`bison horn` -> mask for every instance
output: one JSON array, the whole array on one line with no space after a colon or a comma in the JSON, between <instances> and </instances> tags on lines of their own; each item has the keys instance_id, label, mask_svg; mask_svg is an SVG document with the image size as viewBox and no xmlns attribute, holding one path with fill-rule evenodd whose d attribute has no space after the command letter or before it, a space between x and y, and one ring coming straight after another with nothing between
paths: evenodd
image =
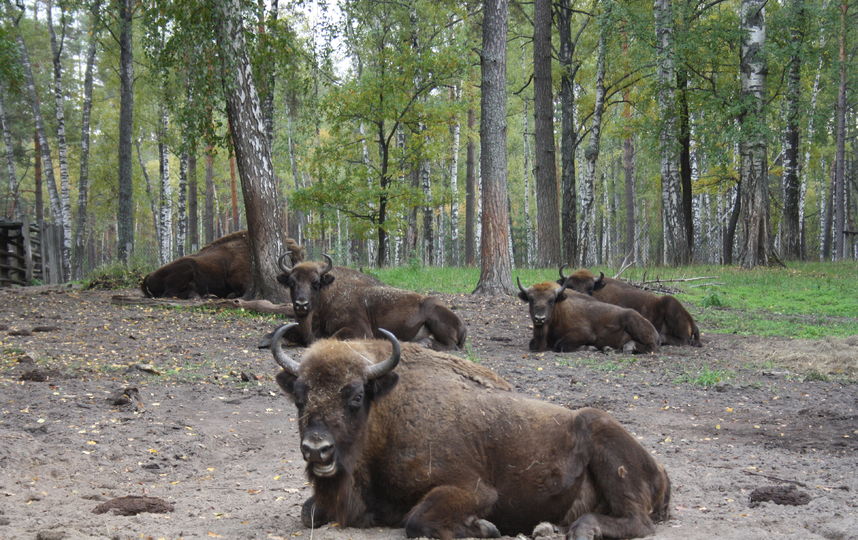
<instances>
[{"instance_id":1,"label":"bison horn","mask_svg":"<svg viewBox=\"0 0 858 540\"><path fill-rule=\"evenodd\" d=\"M280 326L273 335L270 347L275 360L282 368L292 375L298 377L299 363L294 360L285 353L282 349L282 339L286 332L292 328L298 326L298 323L291 323Z\"/></svg>"},{"instance_id":2,"label":"bison horn","mask_svg":"<svg viewBox=\"0 0 858 540\"><path fill-rule=\"evenodd\" d=\"M569 265L564 263L559 269L559 272L560 278L564 280L564 281L569 278L563 274L565 273L562 271Z\"/></svg>"},{"instance_id":3,"label":"bison horn","mask_svg":"<svg viewBox=\"0 0 858 540\"><path fill-rule=\"evenodd\" d=\"M527 293L527 291L523 287L520 282L520 277L518 276L517 275L516 280L518 287L522 293L526 295Z\"/></svg>"},{"instance_id":4,"label":"bison horn","mask_svg":"<svg viewBox=\"0 0 858 540\"><path fill-rule=\"evenodd\" d=\"M326 260L327 261L327 265L321 272L322 276L323 275L329 272L333 267L333 262L330 256L326 254L323 254L323 256Z\"/></svg>"},{"instance_id":5,"label":"bison horn","mask_svg":"<svg viewBox=\"0 0 858 540\"><path fill-rule=\"evenodd\" d=\"M399 364L401 353L401 348L398 339L390 332L384 329L380 328L378 330L392 343L392 351L389 358L379 363L374 364L368 367L366 372L367 380L375 379L383 376L392 371Z\"/></svg>"},{"instance_id":6,"label":"bison horn","mask_svg":"<svg viewBox=\"0 0 858 540\"><path fill-rule=\"evenodd\" d=\"M290 255L291 251L287 251L287 253L282 255L278 259L278 265L281 271L288 274L292 272L292 267L286 264L286 258Z\"/></svg>"}]
</instances>

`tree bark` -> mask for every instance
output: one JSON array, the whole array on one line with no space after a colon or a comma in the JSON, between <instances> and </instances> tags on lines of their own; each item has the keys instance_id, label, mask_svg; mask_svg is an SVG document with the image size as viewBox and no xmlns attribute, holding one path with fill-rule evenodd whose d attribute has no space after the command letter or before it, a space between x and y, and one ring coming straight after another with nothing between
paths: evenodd
<instances>
[{"instance_id":1,"label":"tree bark","mask_svg":"<svg viewBox=\"0 0 858 540\"><path fill-rule=\"evenodd\" d=\"M10 197L12 198L12 206L11 211L7 211L7 217L13 216L17 219L21 217L20 198L18 191L18 182L13 151L12 138L6 114L6 109L2 85L0 88L0 128L4 140L7 180Z\"/></svg>"},{"instance_id":2,"label":"tree bark","mask_svg":"<svg viewBox=\"0 0 858 540\"><path fill-rule=\"evenodd\" d=\"M461 265L461 260L459 252L459 199L458 176L460 141L460 122L458 116L451 128L452 145L451 150L450 177L451 207L450 208L450 237L451 241L452 265L457 266ZM457 85L451 89L451 96L455 103L461 101L461 87Z\"/></svg>"},{"instance_id":3,"label":"tree bark","mask_svg":"<svg viewBox=\"0 0 858 540\"><path fill-rule=\"evenodd\" d=\"M483 208L481 250L481 275L473 294L513 294L511 279L511 263L508 247L509 227L507 203L506 98L506 43L508 23L508 0L484 0L481 61L481 164Z\"/></svg>"},{"instance_id":4,"label":"tree bark","mask_svg":"<svg viewBox=\"0 0 858 540\"><path fill-rule=\"evenodd\" d=\"M469 108L467 122L468 129L467 133L466 154L466 205L465 218L466 222L465 227L465 264L468 266L476 266L475 234L476 224L476 205L477 195L476 191L475 156L475 144L473 135L475 126L475 112L473 108Z\"/></svg>"},{"instance_id":5,"label":"tree bark","mask_svg":"<svg viewBox=\"0 0 858 540\"><path fill-rule=\"evenodd\" d=\"M535 241L530 206L531 176L530 147L530 139L531 135L529 121L530 117L529 104L529 99L522 93L523 109L522 119L523 125L522 137L523 139L523 195L525 239L526 248L525 253L525 267L530 267L534 264ZM524 52L524 47L522 47L522 66L525 70L526 58Z\"/></svg>"},{"instance_id":6,"label":"tree bark","mask_svg":"<svg viewBox=\"0 0 858 540\"><path fill-rule=\"evenodd\" d=\"M560 0L557 16L560 46L558 57L561 68L561 82L560 97L562 118L561 123L561 169L563 252L563 259L566 263L575 264L578 260L578 233L576 199L576 181L575 156L579 142L574 116L575 109L574 80L580 63L574 63L574 53L576 42L571 35L572 5L570 0Z\"/></svg>"},{"instance_id":7,"label":"tree bark","mask_svg":"<svg viewBox=\"0 0 858 540\"><path fill-rule=\"evenodd\" d=\"M218 43L222 58L222 74L232 134L244 199L251 256L253 284L244 295L245 299L262 298L278 303L285 301L285 292L275 279L278 274L277 259L284 251L284 224L278 199L270 152L252 70L247 53L239 0L215 2L218 28Z\"/></svg>"},{"instance_id":8,"label":"tree bark","mask_svg":"<svg viewBox=\"0 0 858 540\"><path fill-rule=\"evenodd\" d=\"M766 65L764 56L765 32L764 0L742 0L740 13L742 34L740 67L742 95L744 108L740 120L742 135L740 143L740 167L742 206L742 221L744 232L741 264L747 268L769 264L769 208L767 146L761 126L765 125L764 110Z\"/></svg>"},{"instance_id":9,"label":"tree bark","mask_svg":"<svg viewBox=\"0 0 858 540\"><path fill-rule=\"evenodd\" d=\"M799 111L801 96L801 59L800 48L803 40L802 32L804 17L804 0L791 0L790 5L792 22L790 26L791 46L795 48L790 56L787 73L787 88L785 96L785 124L783 152L783 172L782 176L783 194L783 211L780 230L782 259L795 260L801 257L800 227L799 214L800 185L799 170Z\"/></svg>"},{"instance_id":10,"label":"tree bark","mask_svg":"<svg viewBox=\"0 0 858 540\"><path fill-rule=\"evenodd\" d=\"M215 218L216 216L214 207L215 203L214 168L214 160L213 147L209 144L206 149L205 160L205 195L203 221L204 223L204 239L206 244L211 243L215 238Z\"/></svg>"},{"instance_id":11,"label":"tree bark","mask_svg":"<svg viewBox=\"0 0 858 540\"><path fill-rule=\"evenodd\" d=\"M558 265L560 258L560 223L558 206L553 113L553 94L551 64L552 51L551 46L552 21L551 14L551 0L535 0L534 8L533 63L534 76L535 154L534 163L539 227L537 231L538 241L538 265L542 267L552 267Z\"/></svg>"},{"instance_id":12,"label":"tree bark","mask_svg":"<svg viewBox=\"0 0 858 540\"><path fill-rule=\"evenodd\" d=\"M845 148L846 132L847 88L847 16L849 4L848 0L841 0L840 6L839 53L839 82L836 109L836 135L835 178L833 201L833 212L834 260L842 260L845 256L845 233L847 204L846 203L846 152Z\"/></svg>"},{"instance_id":13,"label":"tree bark","mask_svg":"<svg viewBox=\"0 0 858 540\"><path fill-rule=\"evenodd\" d=\"M240 222L239 209L237 191L236 164L235 156L231 154L229 159L230 173L230 182L231 220L230 232L235 232L241 229Z\"/></svg>"},{"instance_id":14,"label":"tree bark","mask_svg":"<svg viewBox=\"0 0 858 540\"><path fill-rule=\"evenodd\" d=\"M133 91L133 18L134 0L119 0L120 44L120 101L119 124L118 165L118 177L119 189L117 219L117 248L119 261L127 264L134 248L134 215L132 161L133 105L134 100Z\"/></svg>"},{"instance_id":15,"label":"tree bark","mask_svg":"<svg viewBox=\"0 0 858 540\"><path fill-rule=\"evenodd\" d=\"M173 260L172 247L172 196L169 172L169 154L166 142L168 126L168 115L165 103L161 103L158 136L159 170L159 221L158 225L159 251L161 258L161 266Z\"/></svg>"},{"instance_id":16,"label":"tree bark","mask_svg":"<svg viewBox=\"0 0 858 540\"><path fill-rule=\"evenodd\" d=\"M199 250L200 245L199 232L198 186L197 175L196 144L189 149L187 160L188 184L188 233L189 253L193 253Z\"/></svg>"},{"instance_id":17,"label":"tree bark","mask_svg":"<svg viewBox=\"0 0 858 540\"><path fill-rule=\"evenodd\" d=\"M736 184L732 210L726 231L723 237L723 263L726 265L733 265L733 248L735 241L735 235L741 211L742 203L742 186L740 181Z\"/></svg>"},{"instance_id":18,"label":"tree bark","mask_svg":"<svg viewBox=\"0 0 858 540\"><path fill-rule=\"evenodd\" d=\"M185 255L185 247L187 236L187 227L188 223L187 216L187 196L188 188L187 175L188 161L189 157L187 152L183 152L180 157L180 165L178 193L176 239L176 253L177 257L181 257Z\"/></svg>"}]
</instances>

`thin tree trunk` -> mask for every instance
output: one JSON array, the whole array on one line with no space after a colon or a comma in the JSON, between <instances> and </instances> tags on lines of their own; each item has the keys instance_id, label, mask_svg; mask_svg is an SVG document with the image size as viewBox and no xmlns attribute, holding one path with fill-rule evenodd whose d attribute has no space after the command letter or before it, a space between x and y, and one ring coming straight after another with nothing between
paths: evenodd
<instances>
[{"instance_id":1,"label":"thin tree trunk","mask_svg":"<svg viewBox=\"0 0 858 540\"><path fill-rule=\"evenodd\" d=\"M200 246L199 231L198 187L197 174L196 145L194 144L190 149L187 160L188 184L188 233L189 253L197 252Z\"/></svg>"},{"instance_id":2,"label":"thin tree trunk","mask_svg":"<svg viewBox=\"0 0 858 540\"><path fill-rule=\"evenodd\" d=\"M424 202L422 211L423 215L423 243L422 248L424 264L430 266L434 264L434 242L433 219L433 204L431 187L430 168L429 160L425 158L420 160L420 172L421 186L424 198Z\"/></svg>"},{"instance_id":3,"label":"thin tree trunk","mask_svg":"<svg viewBox=\"0 0 858 540\"><path fill-rule=\"evenodd\" d=\"M34 132L34 179L35 201L35 206L36 220L40 230L43 230L44 222L44 208L43 191L41 151L40 138L37 132Z\"/></svg>"},{"instance_id":4,"label":"thin tree trunk","mask_svg":"<svg viewBox=\"0 0 858 540\"><path fill-rule=\"evenodd\" d=\"M579 237L579 252L581 266L588 267L596 263L595 255L598 247L595 236L596 223L595 194L595 184L597 160L599 155L602 117L605 104L605 88L604 83L606 47L605 24L600 30L597 56L595 102L589 141L585 152L586 166L584 178L581 187L581 215Z\"/></svg>"},{"instance_id":5,"label":"thin tree trunk","mask_svg":"<svg viewBox=\"0 0 858 540\"><path fill-rule=\"evenodd\" d=\"M561 113L561 169L563 253L564 261L573 264L578 261L578 233L576 199L576 181L575 156L579 142L574 117L574 79L580 64L573 61L576 42L571 35L572 5L570 0L560 0L557 15L560 46L558 57L561 68L561 87L560 91Z\"/></svg>"},{"instance_id":6,"label":"thin tree trunk","mask_svg":"<svg viewBox=\"0 0 858 540\"><path fill-rule=\"evenodd\" d=\"M206 149L205 160L205 195L203 220L204 224L204 236L206 244L211 243L215 238L215 211L214 207L215 203L214 168L214 159L213 148L210 144Z\"/></svg>"},{"instance_id":7,"label":"thin tree trunk","mask_svg":"<svg viewBox=\"0 0 858 540\"><path fill-rule=\"evenodd\" d=\"M637 259L634 257L635 251L635 161L634 139L630 132L625 138L623 144L624 196L626 214L625 221L625 251L626 255L631 255L633 261ZM625 98L626 104L623 115L629 124L631 120L631 106L629 103L629 93L625 92Z\"/></svg>"},{"instance_id":8,"label":"thin tree trunk","mask_svg":"<svg viewBox=\"0 0 858 540\"><path fill-rule=\"evenodd\" d=\"M692 144L691 133L691 126L688 101L688 76L684 67L677 70L678 110L678 131L680 151L679 171L685 250L687 258L686 263L690 263L693 259L694 233L692 179L691 148Z\"/></svg>"},{"instance_id":9,"label":"thin tree trunk","mask_svg":"<svg viewBox=\"0 0 858 540\"><path fill-rule=\"evenodd\" d=\"M736 184L732 210L726 231L723 238L723 256L725 265L733 265L733 251L735 240L735 235L741 213L742 201L742 186L740 181Z\"/></svg>"},{"instance_id":10,"label":"thin tree trunk","mask_svg":"<svg viewBox=\"0 0 858 540\"><path fill-rule=\"evenodd\" d=\"M82 107L81 139L80 152L80 171L78 183L78 194L77 217L74 240L73 277L78 279L83 277L87 237L89 237L87 216L88 212L90 126L92 103L94 65L99 41L98 37L97 26L100 15L101 1L97 0L91 7L92 16L90 26L89 42L86 57L86 65L84 79L84 91Z\"/></svg>"},{"instance_id":11,"label":"thin tree trunk","mask_svg":"<svg viewBox=\"0 0 858 540\"><path fill-rule=\"evenodd\" d=\"M240 222L238 203L237 188L236 163L234 155L230 155L229 159L230 173L230 180L231 222L230 232L238 231L241 227Z\"/></svg>"},{"instance_id":12,"label":"thin tree trunk","mask_svg":"<svg viewBox=\"0 0 858 540\"><path fill-rule=\"evenodd\" d=\"M687 260L687 244L684 233L679 172L680 151L676 138L676 128L675 91L676 77L674 61L673 20L671 0L655 0L654 5L656 35L659 115L661 119L659 138L660 165L662 190L663 259L666 264L675 265L684 264Z\"/></svg>"},{"instance_id":13,"label":"thin tree trunk","mask_svg":"<svg viewBox=\"0 0 858 540\"><path fill-rule=\"evenodd\" d=\"M183 152L180 158L179 186L177 216L178 221L176 231L176 256L181 257L185 255L185 247L187 235L187 227L188 223L187 216L187 194L188 190L187 173L189 156L187 152Z\"/></svg>"},{"instance_id":14,"label":"thin tree trunk","mask_svg":"<svg viewBox=\"0 0 858 540\"><path fill-rule=\"evenodd\" d=\"M508 0L484 0L484 13L481 59L481 164L483 209L481 251L481 275L473 294L512 294L511 263L508 247L509 226L507 204L506 103L506 43L508 23Z\"/></svg>"},{"instance_id":15,"label":"thin tree trunk","mask_svg":"<svg viewBox=\"0 0 858 540\"><path fill-rule=\"evenodd\" d=\"M0 127L4 141L8 187L10 196L12 199L12 206L11 211L7 210L7 217L13 216L17 219L21 217L20 198L18 191L18 182L14 158L11 134L6 115L6 107L4 101L3 89L0 85Z\"/></svg>"},{"instance_id":16,"label":"thin tree trunk","mask_svg":"<svg viewBox=\"0 0 858 540\"><path fill-rule=\"evenodd\" d=\"M741 9L741 81L743 100L745 108L741 117L742 137L740 144L740 170L744 236L740 262L745 267L750 268L760 265L767 265L769 261L769 205L767 151L765 138L760 128L765 124L764 110L765 74L766 67L764 55L765 33L764 0L742 0Z\"/></svg>"},{"instance_id":17,"label":"thin tree trunk","mask_svg":"<svg viewBox=\"0 0 858 540\"><path fill-rule=\"evenodd\" d=\"M808 116L808 121L805 150L803 162L800 168L801 177L798 209L800 234L799 233L801 249L800 254L802 259L806 259L806 227L805 218L806 198L808 183L807 173L810 163L811 145L814 135L814 119L820 85L820 81L823 63L823 58L819 58L814 83L811 92L810 110Z\"/></svg>"},{"instance_id":18,"label":"thin tree trunk","mask_svg":"<svg viewBox=\"0 0 858 540\"><path fill-rule=\"evenodd\" d=\"M141 143L138 138L135 142L139 165L144 179L146 193L153 219L153 227L156 232L156 237L158 249L158 260L162 261L165 256L162 250L162 244L160 238L161 224L160 226L161 218L159 210L153 190L151 178L146 167L142 154L141 147Z\"/></svg>"},{"instance_id":19,"label":"thin tree trunk","mask_svg":"<svg viewBox=\"0 0 858 540\"><path fill-rule=\"evenodd\" d=\"M242 186L251 256L253 284L245 293L244 298L263 298L280 303L286 299L283 289L275 280L278 273L277 260L284 251L284 220L281 213L286 211L278 203L275 177L271 161L271 151L264 129L260 104L246 47L239 0L215 2L217 12L218 40L222 64L222 74L234 148Z\"/></svg>"},{"instance_id":20,"label":"thin tree trunk","mask_svg":"<svg viewBox=\"0 0 858 540\"><path fill-rule=\"evenodd\" d=\"M468 266L476 266L475 234L476 224L476 201L477 203L475 164L475 145L473 136L475 125L475 112L473 108L469 108L467 122L466 167L466 207L465 218L466 222L465 227L465 264Z\"/></svg>"},{"instance_id":21,"label":"thin tree trunk","mask_svg":"<svg viewBox=\"0 0 858 540\"><path fill-rule=\"evenodd\" d=\"M53 68L53 80L55 103L55 117L57 128L57 143L60 172L60 195L61 213L57 217L60 221L62 229L62 259L61 263L62 275L61 281L66 281L71 278L71 245L72 241L71 226L70 181L68 163L68 148L66 136L64 111L65 103L62 79L62 54L66 30L65 10L60 3L61 17L61 37L58 43L53 24L53 10L52 1L47 2L47 25L49 30Z\"/></svg>"},{"instance_id":22,"label":"thin tree trunk","mask_svg":"<svg viewBox=\"0 0 858 540\"><path fill-rule=\"evenodd\" d=\"M450 219L450 231L452 262L452 266L458 266L462 263L459 253L459 199L458 176L460 141L460 123L458 117L451 128L452 141L450 171L450 188L451 196ZM457 85L451 89L452 98L457 104L461 99L461 87Z\"/></svg>"},{"instance_id":23,"label":"thin tree trunk","mask_svg":"<svg viewBox=\"0 0 858 540\"><path fill-rule=\"evenodd\" d=\"M846 132L847 92L847 16L849 4L848 0L841 0L840 7L839 54L839 83L836 108L836 135L835 177L833 203L833 210L834 260L841 260L845 257L846 197L846 152L845 148Z\"/></svg>"},{"instance_id":24,"label":"thin tree trunk","mask_svg":"<svg viewBox=\"0 0 858 540\"><path fill-rule=\"evenodd\" d=\"M789 260L799 259L801 255L800 220L799 215L800 184L799 171L799 111L801 96L801 57L800 50L804 17L804 0L792 0L790 4L792 19L790 30L792 46L796 48L790 56L787 74L787 89L785 97L785 121L782 182L783 188L783 211L780 230L782 258Z\"/></svg>"},{"instance_id":25,"label":"thin tree trunk","mask_svg":"<svg viewBox=\"0 0 858 540\"><path fill-rule=\"evenodd\" d=\"M159 239L159 249L162 265L172 260L172 194L169 173L169 155L166 143L168 124L168 116L166 105L162 102L161 107L158 135L159 169L159 226L157 230Z\"/></svg>"},{"instance_id":26,"label":"thin tree trunk","mask_svg":"<svg viewBox=\"0 0 858 540\"><path fill-rule=\"evenodd\" d=\"M824 215L824 223L821 224L821 261L832 261L832 233L834 217L834 194L836 186L835 173L833 166L830 171L828 180L829 188L825 197L819 197L822 201L820 215Z\"/></svg>"},{"instance_id":27,"label":"thin tree trunk","mask_svg":"<svg viewBox=\"0 0 858 540\"><path fill-rule=\"evenodd\" d=\"M134 0L120 0L119 8L120 34L120 107L119 116L118 175L119 189L118 193L117 232L118 257L121 262L127 263L133 251L134 243L134 211L132 165L133 101L133 62L132 35Z\"/></svg>"},{"instance_id":28,"label":"thin tree trunk","mask_svg":"<svg viewBox=\"0 0 858 540\"><path fill-rule=\"evenodd\" d=\"M538 266L543 267L554 267L560 262L560 223L557 192L553 111L553 94L551 64L552 51L551 46L551 0L535 0L534 8L533 67L535 130L535 179L537 191L537 202L539 226L537 232L538 238Z\"/></svg>"},{"instance_id":29,"label":"thin tree trunk","mask_svg":"<svg viewBox=\"0 0 858 540\"><path fill-rule=\"evenodd\" d=\"M534 260L534 235L532 219L530 209L531 173L530 150L530 138L531 136L529 122L530 117L529 104L529 99L522 93L523 107L522 119L523 125L523 130L522 134L523 142L523 182L524 186L523 200L525 224L525 242L526 246L525 255L525 267L532 267ZM523 69L526 65L526 57L524 53L524 47L522 47L522 63Z\"/></svg>"}]
</instances>

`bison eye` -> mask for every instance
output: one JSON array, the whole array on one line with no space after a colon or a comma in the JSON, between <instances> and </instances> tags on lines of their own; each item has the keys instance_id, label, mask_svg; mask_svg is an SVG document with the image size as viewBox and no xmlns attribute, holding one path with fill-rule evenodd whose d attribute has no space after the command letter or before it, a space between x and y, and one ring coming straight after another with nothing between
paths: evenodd
<instances>
[{"instance_id":1,"label":"bison eye","mask_svg":"<svg viewBox=\"0 0 858 540\"><path fill-rule=\"evenodd\" d=\"M314 280L311 285L314 290L318 290L321 288L321 284L320 280L316 279L318 280Z\"/></svg>"},{"instance_id":2,"label":"bison eye","mask_svg":"<svg viewBox=\"0 0 858 540\"><path fill-rule=\"evenodd\" d=\"M361 408L363 403L364 395L363 391L359 391L350 397L348 405L351 410L357 410Z\"/></svg>"}]
</instances>

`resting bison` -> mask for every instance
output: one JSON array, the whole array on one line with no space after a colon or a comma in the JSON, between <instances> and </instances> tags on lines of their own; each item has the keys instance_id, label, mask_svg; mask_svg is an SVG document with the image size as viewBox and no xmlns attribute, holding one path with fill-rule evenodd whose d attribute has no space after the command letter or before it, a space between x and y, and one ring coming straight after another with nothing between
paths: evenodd
<instances>
[{"instance_id":1,"label":"resting bison","mask_svg":"<svg viewBox=\"0 0 858 540\"><path fill-rule=\"evenodd\" d=\"M558 352L573 351L585 346L608 347L629 352L645 353L654 352L658 347L658 333L650 322L633 310L598 301L587 295L572 291L566 291L566 286L550 282L538 283L525 290L517 278L520 299L528 303L533 327L533 337L529 344L530 351L542 351L550 349Z\"/></svg>"},{"instance_id":2,"label":"resting bison","mask_svg":"<svg viewBox=\"0 0 858 540\"><path fill-rule=\"evenodd\" d=\"M365 275L350 269L333 267L331 258L325 254L326 263L304 262L293 267L287 266L281 256L280 266L283 273L278 276L278 281L289 289L299 326L287 335L287 339L307 346L316 339L326 337L341 339L379 337L378 328L387 328L403 341L417 341L436 349L462 348L466 338L466 327L461 319L437 298L383 285L379 281L367 276L372 282L360 277Z\"/></svg>"},{"instance_id":3,"label":"resting bison","mask_svg":"<svg viewBox=\"0 0 858 540\"><path fill-rule=\"evenodd\" d=\"M602 272L597 280L589 270L581 269L566 277L561 266L559 283L573 290L590 295L600 301L633 309L648 319L659 332L660 345L684 345L701 346L700 333L692 317L677 299L669 295L662 296L650 293L618 279L606 278Z\"/></svg>"},{"instance_id":4,"label":"resting bison","mask_svg":"<svg viewBox=\"0 0 858 540\"><path fill-rule=\"evenodd\" d=\"M185 299L202 297L209 295L225 298L242 296L251 285L252 279L249 244L246 231L239 231L220 238L205 246L199 251L191 255L181 257L163 266L143 278L141 289L145 297L173 297ZM285 242L295 263L304 259L304 249L288 237Z\"/></svg>"},{"instance_id":5,"label":"resting bison","mask_svg":"<svg viewBox=\"0 0 858 540\"><path fill-rule=\"evenodd\" d=\"M654 534L654 522L669 518L670 481L665 471L630 433L607 413L589 408L576 411L513 394L508 384L488 369L453 356L398 341L390 332L380 331L390 342L367 340L345 342L327 339L319 341L306 351L300 364L284 353L279 339L290 327L278 328L271 351L282 369L275 379L296 404L301 448L313 494L303 505L302 522L307 528L334 521L345 527L403 526L408 537L452 538L528 534L543 521L567 528L567 538L582 540L601 536L625 538Z\"/></svg>"}]
</instances>

